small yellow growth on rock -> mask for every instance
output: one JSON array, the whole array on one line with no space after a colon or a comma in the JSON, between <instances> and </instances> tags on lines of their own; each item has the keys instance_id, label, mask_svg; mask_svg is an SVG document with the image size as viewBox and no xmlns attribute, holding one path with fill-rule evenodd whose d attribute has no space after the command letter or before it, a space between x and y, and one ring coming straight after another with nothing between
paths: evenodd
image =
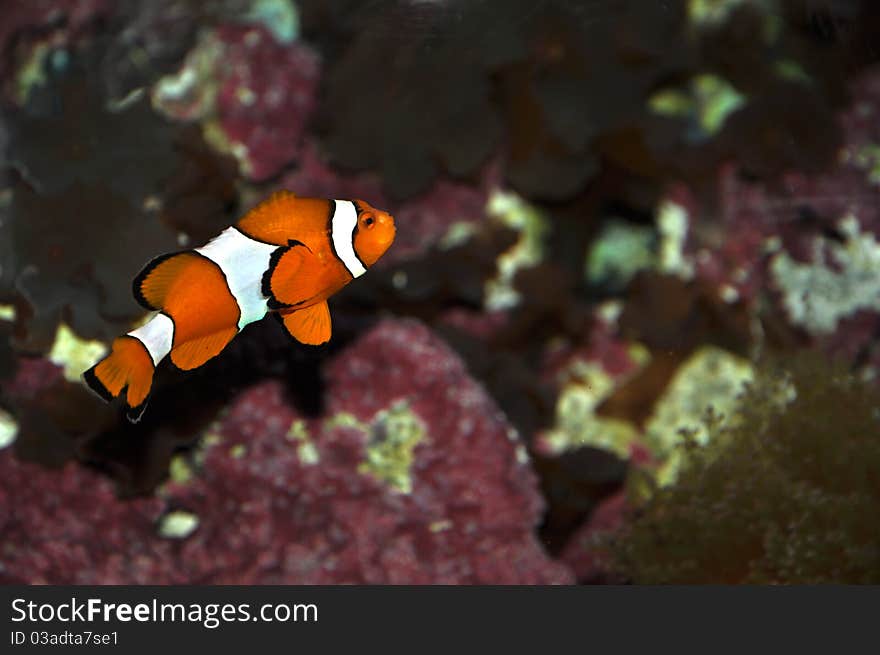
<instances>
[{"instance_id":1,"label":"small yellow growth on rock","mask_svg":"<svg viewBox=\"0 0 880 655\"><path fill-rule=\"evenodd\" d=\"M497 262L498 274L495 278L488 280L485 287L485 305L487 310L498 310L515 306L519 300L518 292L513 288L514 277L519 270L537 265L543 257L545 235L549 229L548 220L534 207L515 194L496 190L490 197L487 207L487 213L494 220L518 232L520 236L517 242L500 256Z\"/></svg>"},{"instance_id":2,"label":"small yellow growth on rock","mask_svg":"<svg viewBox=\"0 0 880 655\"><path fill-rule=\"evenodd\" d=\"M160 521L158 527L158 532L161 537L172 539L184 539L192 534L197 528L199 524L199 520L196 515L185 511L178 510L167 513Z\"/></svg>"},{"instance_id":3,"label":"small yellow growth on rock","mask_svg":"<svg viewBox=\"0 0 880 655\"><path fill-rule=\"evenodd\" d=\"M305 421L297 418L291 425L286 435L287 439L298 442L297 455L302 463L308 465L313 465L319 463L320 456L313 442L306 426Z\"/></svg>"},{"instance_id":4,"label":"small yellow growth on rock","mask_svg":"<svg viewBox=\"0 0 880 655\"><path fill-rule=\"evenodd\" d=\"M601 417L596 414L597 407L623 383L626 378L616 380L607 374L601 365L593 362L576 361L563 374L567 380L557 400L555 426L543 434L546 444L556 453L584 446L590 446L611 452L624 459L629 457L630 446L638 437L638 430L629 422L618 419ZM646 349L638 345L632 345L631 358L641 365L646 364L649 356Z\"/></svg>"},{"instance_id":5,"label":"small yellow growth on rock","mask_svg":"<svg viewBox=\"0 0 880 655\"><path fill-rule=\"evenodd\" d=\"M183 484L187 483L193 478L194 472L187 457L183 455L175 455L171 460L169 467L169 476L171 481L176 483Z\"/></svg>"},{"instance_id":6,"label":"small yellow growth on rock","mask_svg":"<svg viewBox=\"0 0 880 655\"><path fill-rule=\"evenodd\" d=\"M16 439L18 430L18 426L11 414L0 408L0 449L4 448L12 444Z\"/></svg>"},{"instance_id":7,"label":"small yellow growth on rock","mask_svg":"<svg viewBox=\"0 0 880 655\"><path fill-rule=\"evenodd\" d=\"M359 465L358 471L363 474L368 474L388 484L402 493L410 493L412 489L411 469L414 459L415 447L426 438L426 427L405 401L400 401L375 416L368 429L368 442L366 446L366 460Z\"/></svg>"},{"instance_id":8,"label":"small yellow growth on rock","mask_svg":"<svg viewBox=\"0 0 880 655\"><path fill-rule=\"evenodd\" d=\"M680 205L673 202L667 201L662 203L658 210L657 217L657 227L660 234L660 248L658 258L658 271L674 275L686 280L693 278L693 263L685 256L684 249L689 228L687 211Z\"/></svg>"},{"instance_id":9,"label":"small yellow growth on rock","mask_svg":"<svg viewBox=\"0 0 880 655\"><path fill-rule=\"evenodd\" d=\"M79 339L66 324L61 323L58 328L55 339L48 358L55 364L62 367L64 376L69 382L80 382L82 373L92 366L107 353L108 349L104 343L99 341Z\"/></svg>"},{"instance_id":10,"label":"small yellow growth on rock","mask_svg":"<svg viewBox=\"0 0 880 655\"><path fill-rule=\"evenodd\" d=\"M345 428L352 428L367 431L368 427L355 416L353 414L346 412L340 412L330 417L323 422L324 429Z\"/></svg>"},{"instance_id":11,"label":"small yellow growth on rock","mask_svg":"<svg viewBox=\"0 0 880 655\"><path fill-rule=\"evenodd\" d=\"M652 453L663 462L656 474L656 482L662 486L670 484L676 479L682 459L682 451L676 446L681 445L684 433L688 435L697 443L706 444L710 435L705 423L709 417L722 423L727 421L747 383L754 378L754 367L746 360L714 346L706 346L697 351L679 369L655 407L653 414L646 423L644 438Z\"/></svg>"}]
</instances>

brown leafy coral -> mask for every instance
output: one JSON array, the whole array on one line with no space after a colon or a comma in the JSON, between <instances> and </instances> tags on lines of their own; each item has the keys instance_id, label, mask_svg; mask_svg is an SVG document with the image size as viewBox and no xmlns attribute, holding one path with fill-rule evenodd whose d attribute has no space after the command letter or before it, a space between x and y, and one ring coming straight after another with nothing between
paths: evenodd
<instances>
[{"instance_id":1,"label":"brown leafy coral","mask_svg":"<svg viewBox=\"0 0 880 655\"><path fill-rule=\"evenodd\" d=\"M336 162L355 168L380 170L391 195L407 197L427 188L434 177L444 171L456 176L471 176L498 147L505 149L505 176L517 190L539 198L565 200L574 197L613 163L632 175L664 179L676 174L700 178L726 158L742 157L753 174L774 177L792 165L817 170L830 162L839 139L832 113L847 98L841 75L875 59L867 53L846 58L847 34L863 20L869 24L877 18L868 9L849 18L835 14L821 27L809 21L827 16L810 3L791 0L780 12L750 3L734 3L725 11L682 0L652 4L631 0L587 5L565 1L490 0L478 3L393 3L391 11L373 12L345 4L302 1L305 29L326 54L328 74L321 115L328 149Z\"/></svg>"},{"instance_id":2,"label":"brown leafy coral","mask_svg":"<svg viewBox=\"0 0 880 655\"><path fill-rule=\"evenodd\" d=\"M151 256L177 248L175 229L205 239L230 219L228 212L235 206L234 169L206 148L200 136L186 127L174 126L155 114L144 97L118 104L108 97L101 84L106 44L96 43L69 52L58 50L45 59L45 83L33 88L23 109L9 115L9 166L16 172L6 219L0 222L0 291L6 301L14 301L26 309L19 314L20 342L30 348L45 349L51 341L58 319L65 319L80 336L107 339L142 312L129 296L128 281Z\"/></svg>"},{"instance_id":3,"label":"brown leafy coral","mask_svg":"<svg viewBox=\"0 0 880 655\"><path fill-rule=\"evenodd\" d=\"M689 446L687 464L674 485L660 490L610 544L617 568L637 583L877 583L880 579L880 525L875 518L880 497L880 393L874 383L861 382L844 369L811 356L800 356L782 368L766 366L742 398L736 415L724 428L710 421L712 437L707 447Z\"/></svg>"}]
</instances>

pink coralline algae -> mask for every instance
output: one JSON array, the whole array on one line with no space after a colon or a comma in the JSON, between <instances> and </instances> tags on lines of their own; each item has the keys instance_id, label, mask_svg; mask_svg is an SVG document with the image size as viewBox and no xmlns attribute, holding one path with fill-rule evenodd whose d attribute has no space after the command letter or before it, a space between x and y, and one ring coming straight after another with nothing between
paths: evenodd
<instances>
[{"instance_id":1,"label":"pink coralline algae","mask_svg":"<svg viewBox=\"0 0 880 655\"><path fill-rule=\"evenodd\" d=\"M610 566L599 542L604 538L618 530L624 522L624 515L627 508L625 491L620 491L604 499L593 512L588 521L573 534L561 555L561 559L570 565L580 582L593 582L599 580L606 580L609 576Z\"/></svg>"},{"instance_id":2,"label":"pink coralline algae","mask_svg":"<svg viewBox=\"0 0 880 655\"><path fill-rule=\"evenodd\" d=\"M203 122L214 143L237 157L247 178L260 182L274 177L298 158L304 145L304 133L315 105L320 72L320 57L304 43L281 44L261 25L223 24L210 31L204 32L178 72L161 80L153 90L153 103L172 119Z\"/></svg>"},{"instance_id":3,"label":"pink coralline algae","mask_svg":"<svg viewBox=\"0 0 880 655\"><path fill-rule=\"evenodd\" d=\"M273 177L296 158L301 146L301 138L316 101L315 95L319 77L319 58L311 49L302 44L284 45L277 43L266 29L256 26L225 25L218 28L217 33L224 45L220 66L220 85L217 98L220 124L230 142L244 147L248 164L244 172L253 180L260 181Z\"/></svg>"},{"instance_id":4,"label":"pink coralline algae","mask_svg":"<svg viewBox=\"0 0 880 655\"><path fill-rule=\"evenodd\" d=\"M567 567L548 558L533 534L542 506L535 479L513 437L513 431L482 388L469 378L461 361L426 328L416 322L384 320L326 367L326 407L321 418L305 418L287 403L281 381L267 381L242 393L206 437L186 475L177 475L151 499L119 500L106 480L72 463L58 473L16 461L8 449L0 454L0 530L5 537L0 552L1 574L6 581L65 583L569 583L574 580ZM165 529L171 516L186 517L187 529L177 535Z\"/></svg>"},{"instance_id":5,"label":"pink coralline algae","mask_svg":"<svg viewBox=\"0 0 880 655\"><path fill-rule=\"evenodd\" d=\"M692 264L695 279L729 303L741 303L765 315L769 307L775 308L774 323L780 317L806 341L855 361L868 361L877 358L868 354L880 324L873 295L880 284L873 261L878 255L877 240L880 235L880 107L880 69L864 74L851 88L854 99L853 106L838 117L844 139L835 165L821 175L790 171L771 184L745 180L733 164L721 168L719 177L717 208L701 207L682 185L671 189L664 200L680 208L687 217L688 231L682 254Z\"/></svg>"}]
</instances>

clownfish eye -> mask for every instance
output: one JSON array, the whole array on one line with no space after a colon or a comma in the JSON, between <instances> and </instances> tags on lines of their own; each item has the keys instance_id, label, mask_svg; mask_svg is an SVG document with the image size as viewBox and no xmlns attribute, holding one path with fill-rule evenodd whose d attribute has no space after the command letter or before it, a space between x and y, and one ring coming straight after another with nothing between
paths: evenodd
<instances>
[{"instance_id":1,"label":"clownfish eye","mask_svg":"<svg viewBox=\"0 0 880 655\"><path fill-rule=\"evenodd\" d=\"M364 225L367 227L371 227L374 223L374 218L371 216L367 216L364 220Z\"/></svg>"}]
</instances>

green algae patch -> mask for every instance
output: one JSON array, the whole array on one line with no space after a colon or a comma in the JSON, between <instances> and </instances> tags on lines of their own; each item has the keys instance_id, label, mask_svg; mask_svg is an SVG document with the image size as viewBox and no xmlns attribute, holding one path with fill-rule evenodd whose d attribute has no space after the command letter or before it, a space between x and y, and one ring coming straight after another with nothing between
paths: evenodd
<instances>
[{"instance_id":1,"label":"green algae patch","mask_svg":"<svg viewBox=\"0 0 880 655\"><path fill-rule=\"evenodd\" d=\"M725 79L714 75L704 74L695 77L686 89L662 89L650 97L649 106L653 112L661 115L687 119L700 128L700 139L707 139L719 133L730 115L745 105L747 98Z\"/></svg>"},{"instance_id":2,"label":"green algae patch","mask_svg":"<svg viewBox=\"0 0 880 655\"><path fill-rule=\"evenodd\" d=\"M242 22L257 23L263 25L279 43L290 44L298 38L300 30L300 23L298 11L292 0L254 0L249 9L242 17Z\"/></svg>"},{"instance_id":3,"label":"green algae patch","mask_svg":"<svg viewBox=\"0 0 880 655\"><path fill-rule=\"evenodd\" d=\"M358 471L382 481L400 492L409 494L412 490L412 480L411 471L416 446L426 438L427 430L423 422L410 408L407 402L399 402L377 414L369 425L365 460L358 466Z\"/></svg>"},{"instance_id":4,"label":"green algae patch","mask_svg":"<svg viewBox=\"0 0 880 655\"><path fill-rule=\"evenodd\" d=\"M586 278L592 285L621 289L640 271L649 269L655 264L656 256L657 235L651 227L633 225L617 220L612 220L604 228L589 250L586 265Z\"/></svg>"},{"instance_id":5,"label":"green algae patch","mask_svg":"<svg viewBox=\"0 0 880 655\"><path fill-rule=\"evenodd\" d=\"M782 28L782 22L778 0L689 0L687 7L689 23L699 30L710 29L715 29L723 25L736 10L745 7L749 7L759 10L763 15L763 22L761 34L765 43L773 43L777 38Z\"/></svg>"}]
</instances>

